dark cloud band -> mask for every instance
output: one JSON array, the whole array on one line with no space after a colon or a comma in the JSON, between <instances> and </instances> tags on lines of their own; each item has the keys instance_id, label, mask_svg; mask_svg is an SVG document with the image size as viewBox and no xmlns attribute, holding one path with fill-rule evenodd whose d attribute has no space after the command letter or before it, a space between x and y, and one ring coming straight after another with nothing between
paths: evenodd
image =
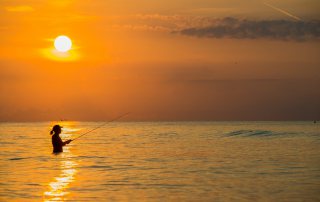
<instances>
[{"instance_id":1,"label":"dark cloud band","mask_svg":"<svg viewBox=\"0 0 320 202\"><path fill-rule=\"evenodd\" d=\"M244 20L229 17L213 21L211 25L203 27L198 27L186 28L179 31L180 34L185 35L197 37L220 38L252 39L265 38L280 40L292 40L301 41L319 39L320 37L320 21L316 20L312 21L300 21L278 20L264 20L260 21Z\"/></svg>"}]
</instances>

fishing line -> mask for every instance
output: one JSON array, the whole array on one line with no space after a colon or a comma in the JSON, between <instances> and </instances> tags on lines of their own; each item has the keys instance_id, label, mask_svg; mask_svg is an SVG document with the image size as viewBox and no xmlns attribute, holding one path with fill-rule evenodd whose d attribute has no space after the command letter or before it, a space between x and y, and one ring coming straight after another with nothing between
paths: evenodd
<instances>
[{"instance_id":1,"label":"fishing line","mask_svg":"<svg viewBox=\"0 0 320 202\"><path fill-rule=\"evenodd\" d=\"M115 118L111 120L106 122L99 126L91 130L86 132L79 136L71 140L73 141L83 136L88 134L89 133L98 129L108 124L121 118L129 114L131 112L126 112L128 113L122 114L122 115Z\"/></svg>"}]
</instances>

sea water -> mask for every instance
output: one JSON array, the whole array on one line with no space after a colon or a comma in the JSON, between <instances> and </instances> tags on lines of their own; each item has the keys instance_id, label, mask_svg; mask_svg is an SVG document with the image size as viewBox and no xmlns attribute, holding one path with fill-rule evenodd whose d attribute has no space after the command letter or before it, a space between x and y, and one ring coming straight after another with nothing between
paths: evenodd
<instances>
[{"instance_id":1,"label":"sea water","mask_svg":"<svg viewBox=\"0 0 320 202\"><path fill-rule=\"evenodd\" d=\"M52 154L51 138L49 131L54 123L43 122L39 123L0 123L0 201L291 201L320 201L320 124L311 122L123 122L111 123L76 140L64 147L64 152L58 155ZM102 124L98 122L59 122L64 127L61 136L63 140L72 139Z\"/></svg>"}]
</instances>

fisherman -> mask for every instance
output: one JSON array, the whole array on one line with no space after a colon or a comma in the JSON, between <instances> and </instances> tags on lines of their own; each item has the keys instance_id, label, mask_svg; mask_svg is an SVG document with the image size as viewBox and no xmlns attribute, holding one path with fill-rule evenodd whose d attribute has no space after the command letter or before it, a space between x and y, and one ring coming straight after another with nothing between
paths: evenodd
<instances>
[{"instance_id":1,"label":"fisherman","mask_svg":"<svg viewBox=\"0 0 320 202\"><path fill-rule=\"evenodd\" d=\"M61 128L63 128L59 125L54 125L50 133L52 136L53 153L56 153L63 152L63 146L65 146L65 145L70 143L72 140L70 139L64 142L61 139L59 135L61 132Z\"/></svg>"}]
</instances>

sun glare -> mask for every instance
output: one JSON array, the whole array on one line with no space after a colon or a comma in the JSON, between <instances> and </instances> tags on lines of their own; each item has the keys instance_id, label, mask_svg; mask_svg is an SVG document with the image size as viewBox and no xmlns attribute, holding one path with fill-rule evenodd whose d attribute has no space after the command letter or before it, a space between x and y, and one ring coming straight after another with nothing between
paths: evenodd
<instances>
[{"instance_id":1,"label":"sun glare","mask_svg":"<svg viewBox=\"0 0 320 202\"><path fill-rule=\"evenodd\" d=\"M60 35L62 36L58 36L54 41L54 47L55 47L57 51L64 52L66 52L70 50L72 46L72 42L70 38L66 36Z\"/></svg>"}]
</instances>

